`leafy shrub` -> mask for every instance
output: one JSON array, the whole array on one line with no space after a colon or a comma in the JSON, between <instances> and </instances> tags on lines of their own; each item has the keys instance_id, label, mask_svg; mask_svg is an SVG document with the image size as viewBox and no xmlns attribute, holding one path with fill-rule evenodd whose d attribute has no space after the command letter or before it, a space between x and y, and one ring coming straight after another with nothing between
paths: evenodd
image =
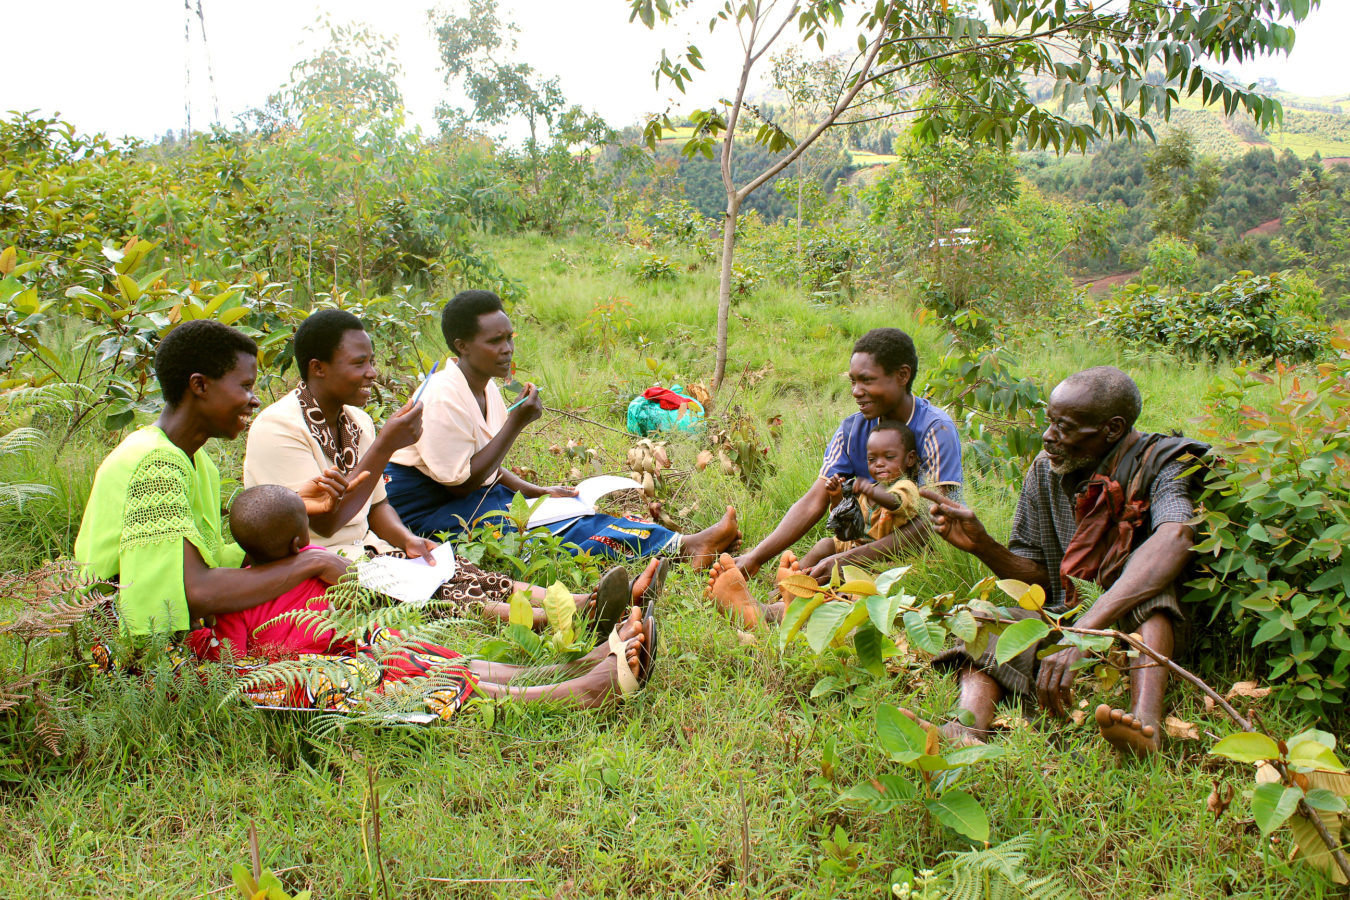
<instances>
[{"instance_id":1,"label":"leafy shrub","mask_svg":"<svg viewBox=\"0 0 1350 900\"><path fill-rule=\"evenodd\" d=\"M1212 417L1204 436L1215 443L1222 461L1208 474L1197 546L1200 573L1186 599L1209 606L1212 619L1231 619L1233 636L1262 655L1269 666L1268 677L1281 683L1283 692L1317 711L1343 709L1350 695L1350 560L1342 552L1350 537L1350 339L1340 332L1329 340L1339 356L1310 375L1294 376L1281 366L1275 377L1259 372L1241 372L1233 382L1215 386L1208 399ZM1274 383L1285 391L1269 413L1249 405L1249 391Z\"/></svg>"},{"instance_id":2,"label":"leafy shrub","mask_svg":"<svg viewBox=\"0 0 1350 900\"><path fill-rule=\"evenodd\" d=\"M652 227L655 232L681 246L694 247L709 235L711 221L701 213L682 197L674 198L662 198L651 215Z\"/></svg>"},{"instance_id":3,"label":"leafy shrub","mask_svg":"<svg viewBox=\"0 0 1350 900\"><path fill-rule=\"evenodd\" d=\"M758 268L750 264L733 263L732 272L731 294L736 297L746 297L753 293L764 280L764 275Z\"/></svg>"},{"instance_id":4,"label":"leafy shrub","mask_svg":"<svg viewBox=\"0 0 1350 900\"><path fill-rule=\"evenodd\" d=\"M650 254L639 263L636 275L638 281L646 283L675 279L676 275L675 267L667 256L659 254Z\"/></svg>"},{"instance_id":5,"label":"leafy shrub","mask_svg":"<svg viewBox=\"0 0 1350 900\"><path fill-rule=\"evenodd\" d=\"M1098 322L1110 334L1128 342L1165 348L1189 358L1217 361L1223 358L1296 362L1313 360L1321 351L1326 328L1319 322L1293 310L1283 276L1277 272L1267 276L1244 271L1204 293L1182 290L1173 294L1153 285L1128 285L1103 306Z\"/></svg>"}]
</instances>

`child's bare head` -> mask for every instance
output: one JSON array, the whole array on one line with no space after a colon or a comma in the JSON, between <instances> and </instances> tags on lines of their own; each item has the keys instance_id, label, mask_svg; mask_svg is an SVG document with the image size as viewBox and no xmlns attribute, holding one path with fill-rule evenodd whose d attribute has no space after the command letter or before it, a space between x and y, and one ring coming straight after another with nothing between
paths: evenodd
<instances>
[{"instance_id":1,"label":"child's bare head","mask_svg":"<svg viewBox=\"0 0 1350 900\"><path fill-rule=\"evenodd\" d=\"M235 540L255 562L262 563L275 561L298 553L310 540L308 518L303 500L292 490L280 485L258 485L240 492L231 505L229 521L231 532Z\"/></svg>"},{"instance_id":2,"label":"child's bare head","mask_svg":"<svg viewBox=\"0 0 1350 900\"><path fill-rule=\"evenodd\" d=\"M869 436L866 447L869 473L873 480L879 483L887 484L903 478L912 478L918 464L917 443L914 433L907 425L896 420L882 418Z\"/></svg>"}]
</instances>

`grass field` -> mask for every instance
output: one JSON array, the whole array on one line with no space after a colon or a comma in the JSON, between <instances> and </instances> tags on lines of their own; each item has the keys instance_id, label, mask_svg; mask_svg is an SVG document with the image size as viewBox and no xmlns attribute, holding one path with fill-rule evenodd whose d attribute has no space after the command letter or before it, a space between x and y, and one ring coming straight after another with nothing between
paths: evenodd
<instances>
[{"instance_id":1,"label":"grass field","mask_svg":"<svg viewBox=\"0 0 1350 900\"><path fill-rule=\"evenodd\" d=\"M231 865L248 860L248 826L257 827L263 862L289 885L328 899L379 894L371 832L370 777L379 796L383 868L394 897L684 897L888 898L894 870L928 868L969 845L914 804L883 816L838 797L860 780L897 770L875 747L872 713L883 700L944 716L955 701L955 685L911 654L851 693L811 697L813 686L841 665L765 636L748 640L707 608L699 575L678 570L660 607L664 649L651 687L622 706L584 714L553 707L502 707L491 723L472 708L449 728L336 734L312 721L275 718L219 703L224 685L161 681L148 687L94 681L70 704L66 756L35 766L16 759L0 769L0 897L225 896ZM1249 788L1249 771L1206 756L1213 739L1170 741L1154 761L1118 766L1089 725L1059 725L1008 705L1004 757L981 766L968 786L990 812L994 841L1030 835L1029 873L1058 876L1075 894L1089 898L1320 897L1329 893L1317 876L1283 864L1284 845L1263 848L1242 797L1219 823L1204 807L1213 779ZM599 424L547 413L528 433L514 456L548 481L565 478L568 464L546 450L571 438L598 449L606 470L620 470L626 447L619 407L650 383L649 356L686 382L710 376L716 271L684 259L673 283L638 285L626 250L589 240L519 237L491 249L530 292L513 310L521 375L544 385L546 404ZM829 433L852 408L844 373L852 340L871 327L895 324L916 335L923 369L941 353L940 334L900 297L873 295L854 307L814 306L781 287L767 285L735 306L725 411L758 422L781 415L782 435L769 453L774 472L755 489L717 469L694 471L695 438L672 439L675 474L665 484L667 506L697 526L734 503L748 539L760 538L812 480ZM1145 392L1145 428L1181 426L1199 413L1213 371L1131 353L1082 332L1020 339L1022 366L1048 384L1088 364L1117 363L1134 374ZM60 489L3 526L8 565L69 544L94 467L110 442L85 432L77 444L0 461L0 479L56 482ZM946 548L933 548L906 575L912 593L962 589L984 573ZM965 498L1003 535L1015 498L1005 485L973 478ZM1229 733L1226 722L1180 688L1173 690L1174 714L1214 737ZM632 322L587 328L592 309L618 297L630 301ZM226 477L236 476L241 443L214 449ZM468 622L461 631L466 650L492 635L493 627ZM1281 709L1261 707L1262 723L1278 734L1291 728ZM1216 680L1236 678L1242 668L1199 661ZM426 321L411 336L434 349L440 329Z\"/></svg>"}]
</instances>

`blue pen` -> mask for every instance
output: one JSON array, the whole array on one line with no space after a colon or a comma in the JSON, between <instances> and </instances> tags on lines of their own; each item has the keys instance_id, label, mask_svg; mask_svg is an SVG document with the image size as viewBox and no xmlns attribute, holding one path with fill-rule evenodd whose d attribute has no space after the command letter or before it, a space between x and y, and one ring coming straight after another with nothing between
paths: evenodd
<instances>
[{"instance_id":1,"label":"blue pen","mask_svg":"<svg viewBox=\"0 0 1350 900\"><path fill-rule=\"evenodd\" d=\"M526 399L524 390L522 390L521 397L509 406L505 411L509 413L522 404Z\"/></svg>"},{"instance_id":2,"label":"blue pen","mask_svg":"<svg viewBox=\"0 0 1350 900\"><path fill-rule=\"evenodd\" d=\"M417 403L422 393L429 383L431 377L436 371L439 365L440 360L437 360L428 374L414 394L412 400L413 406Z\"/></svg>"}]
</instances>

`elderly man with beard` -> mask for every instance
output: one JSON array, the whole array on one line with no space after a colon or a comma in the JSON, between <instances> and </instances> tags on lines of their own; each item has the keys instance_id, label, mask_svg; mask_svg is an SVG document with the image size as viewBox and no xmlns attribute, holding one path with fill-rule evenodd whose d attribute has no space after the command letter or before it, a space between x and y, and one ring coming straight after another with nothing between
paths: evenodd
<instances>
[{"instance_id":1,"label":"elderly man with beard","mask_svg":"<svg viewBox=\"0 0 1350 900\"><path fill-rule=\"evenodd\" d=\"M1112 628L1138 633L1146 645L1163 655L1172 656L1183 620L1174 585L1191 558L1193 508L1187 471L1208 447L1179 437L1142 433L1133 428L1142 406L1139 389L1126 374L1112 367L1095 367L1068 377L1055 388L1049 400L1043 452L1032 462L1016 507L1008 546L993 540L970 509L938 494L929 494L934 530L952 545L978 557L1000 578L1015 579L1045 588L1048 611L1061 612L1079 604L1073 579L1095 582L1105 590L1073 623L1080 628ZM1071 690L1083 651L1068 647L1037 661L1035 647L1000 666L995 660L993 640L977 661L961 645L938 656L934 665L959 671L961 709L970 714L970 720L943 725L944 737L958 743L980 742L988 735L997 702L1007 693L1034 696L1041 707L1062 718L1071 707ZM1103 737L1116 749L1143 757L1159 750L1168 671L1141 654L1131 669L1131 703L1129 711L1100 705L1094 716Z\"/></svg>"}]
</instances>

